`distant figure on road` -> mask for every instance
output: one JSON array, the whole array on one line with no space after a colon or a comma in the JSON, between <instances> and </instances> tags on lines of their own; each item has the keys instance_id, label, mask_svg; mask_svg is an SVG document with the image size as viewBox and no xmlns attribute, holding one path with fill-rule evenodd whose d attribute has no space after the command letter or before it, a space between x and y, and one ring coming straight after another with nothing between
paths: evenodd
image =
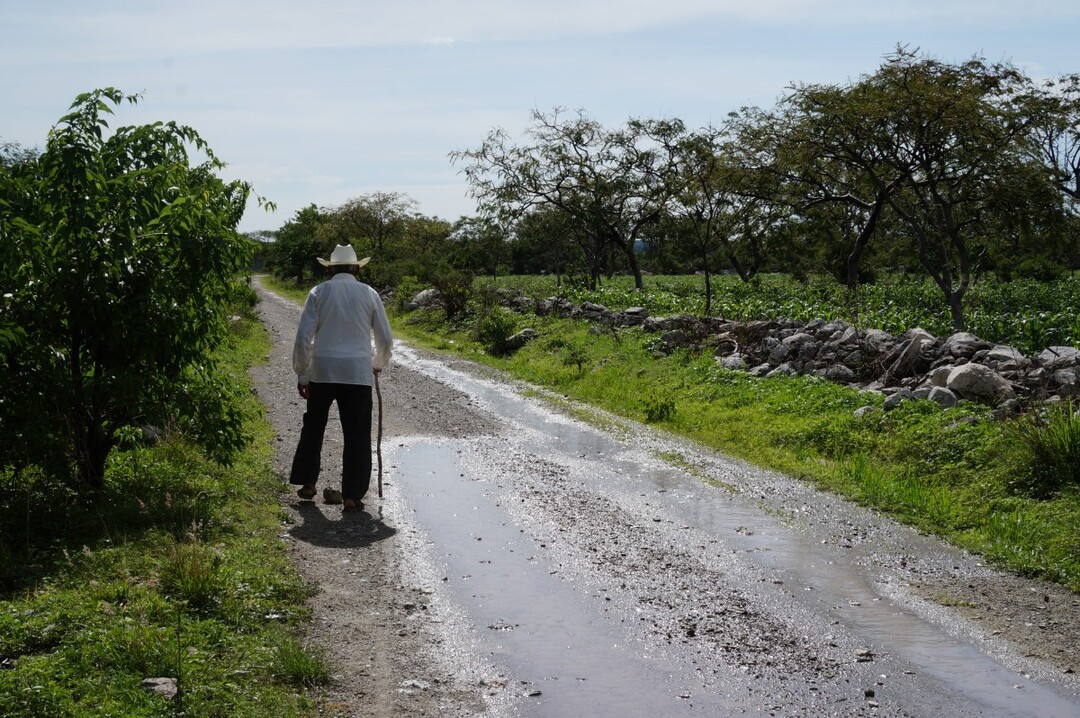
<instances>
[{"instance_id":1,"label":"distant figure on road","mask_svg":"<svg viewBox=\"0 0 1080 718\"><path fill-rule=\"evenodd\" d=\"M307 403L301 434L291 467L290 484L302 486L296 493L304 501L314 500L321 466L321 451L331 402L337 401L344 441L342 464L341 489L344 511L359 510L369 486L372 466L371 430L373 376L386 366L391 356L393 342L390 328L381 299L375 290L357 279L358 270L369 262L370 257L358 260L352 245L337 245L328 260L318 259L329 270L330 278L314 287L308 294L298 327L294 345L293 362L299 394Z\"/></svg>"}]
</instances>

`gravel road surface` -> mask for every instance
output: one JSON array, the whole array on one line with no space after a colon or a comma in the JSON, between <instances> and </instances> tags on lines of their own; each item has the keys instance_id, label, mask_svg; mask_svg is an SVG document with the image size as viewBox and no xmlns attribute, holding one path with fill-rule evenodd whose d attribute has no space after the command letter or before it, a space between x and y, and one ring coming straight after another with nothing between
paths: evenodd
<instances>
[{"instance_id":1,"label":"gravel road surface","mask_svg":"<svg viewBox=\"0 0 1080 718\"><path fill-rule=\"evenodd\" d=\"M311 641L325 648L336 665L337 680L320 695L324 714L381 718L421 716L923 716L1080 716L1080 597L1055 585L1019 579L985 566L979 559L788 478L745 465L655 431L507 380L489 369L398 344L392 364L382 373L384 498L369 492L363 513L343 514L338 506L298 502L290 489L282 497L287 516L281 535L313 590ZM274 342L267 363L251 372L277 436L275 466L285 479L299 432L304 403L297 395L289 356L300 307L261 288L260 312ZM334 421L328 427L321 486L337 487L341 436Z\"/></svg>"}]
</instances>

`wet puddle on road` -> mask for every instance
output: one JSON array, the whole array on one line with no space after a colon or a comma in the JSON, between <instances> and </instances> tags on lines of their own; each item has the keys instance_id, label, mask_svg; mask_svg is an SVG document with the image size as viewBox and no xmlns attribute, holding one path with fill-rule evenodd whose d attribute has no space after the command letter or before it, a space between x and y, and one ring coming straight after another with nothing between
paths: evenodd
<instances>
[{"instance_id":1,"label":"wet puddle on road","mask_svg":"<svg viewBox=\"0 0 1080 718\"><path fill-rule=\"evenodd\" d=\"M538 547L517 528L508 514L495 505L486 481L461 476L467 469L458 461L459 451L450 446L418 443L394 450L394 462L402 477L397 484L406 494L406 502L415 512L414 518L441 551L434 558L445 566L445 583L458 604L464 606L494 659L508 668L515 683L507 688L529 697L523 715L604 717L701 715L701 708L728 709L729 705L721 695L695 696L692 685L661 662L648 660L626 645L620 631L606 623L573 589L551 573L555 567L538 555Z\"/></svg>"},{"instance_id":2,"label":"wet puddle on road","mask_svg":"<svg viewBox=\"0 0 1080 718\"><path fill-rule=\"evenodd\" d=\"M702 714L702 710L748 708L729 690L700 692L700 681L686 668L641 655L636 646L627 646L625 633L574 591L498 503L497 488L459 453L470 449L467 441L448 444L415 441L392 452L406 499L446 566L447 586L472 618L489 650L508 667L523 693L539 691L526 715L574 715L605 716ZM405 351L401 362L458 387L485 409L517 427L510 440L536 453L584 466L578 473L607 493L660 511L689 527L715 537L773 575L795 599L820 616L822 629L835 621L868 638L866 644L910 664L920 673L934 678L978 716L1077 718L1080 705L1050 686L1026 678L890 600L872 576L835 547L820 547L770 514L620 441L522 398L502 386L464 375L436 362L418 359Z\"/></svg>"}]
</instances>

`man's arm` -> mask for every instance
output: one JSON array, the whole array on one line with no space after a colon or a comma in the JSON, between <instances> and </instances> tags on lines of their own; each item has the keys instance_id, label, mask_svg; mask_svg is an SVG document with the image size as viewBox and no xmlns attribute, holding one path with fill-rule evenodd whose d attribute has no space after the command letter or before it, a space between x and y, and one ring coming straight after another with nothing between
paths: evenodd
<instances>
[{"instance_id":1,"label":"man's arm","mask_svg":"<svg viewBox=\"0 0 1080 718\"><path fill-rule=\"evenodd\" d=\"M293 350L293 367L298 379L298 387L304 387L299 391L302 397L307 398L306 394L308 381L308 373L313 357L315 336L317 324L317 302L314 290L308 294L298 325Z\"/></svg>"}]
</instances>

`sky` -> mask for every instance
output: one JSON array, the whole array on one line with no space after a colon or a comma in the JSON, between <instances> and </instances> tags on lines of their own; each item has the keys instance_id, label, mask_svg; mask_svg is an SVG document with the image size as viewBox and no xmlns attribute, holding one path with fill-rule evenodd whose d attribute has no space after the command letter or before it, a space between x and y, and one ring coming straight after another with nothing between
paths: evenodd
<instances>
[{"instance_id":1,"label":"sky","mask_svg":"<svg viewBox=\"0 0 1080 718\"><path fill-rule=\"evenodd\" d=\"M1080 72L1080 3L1075 0L345 0L0 0L0 141L38 148L78 94L106 86L142 96L138 104L118 107L113 127L172 120L194 127L228 166L221 176L251 182L255 192L278 205L271 214L251 204L240 225L241 231L276 230L308 204L331 208L371 192L401 192L416 200L418 212L452 221L477 211L466 181L448 153L478 147L495 127L522 141L532 113L567 107L613 127L631 118L680 118L691 128L721 123L728 113L745 106L772 107L792 83L847 83L874 72L899 44L950 63L977 56L1011 63L1036 79Z\"/></svg>"}]
</instances>

